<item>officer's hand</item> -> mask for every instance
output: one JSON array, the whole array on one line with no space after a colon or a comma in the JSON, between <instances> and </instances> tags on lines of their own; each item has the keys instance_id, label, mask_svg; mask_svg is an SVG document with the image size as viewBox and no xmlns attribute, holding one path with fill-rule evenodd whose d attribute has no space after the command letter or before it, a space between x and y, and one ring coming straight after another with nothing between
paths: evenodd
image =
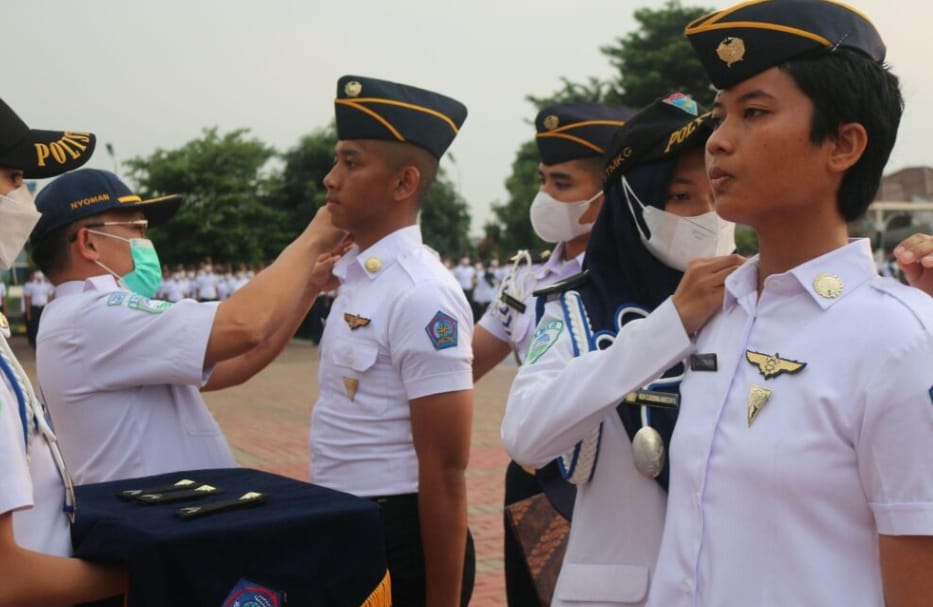
<instances>
[{"instance_id":1,"label":"officer's hand","mask_svg":"<svg viewBox=\"0 0 933 607\"><path fill-rule=\"evenodd\" d=\"M316 213L313 219L306 228L304 235L312 239L315 244L319 246L319 250L324 251L329 251L339 245L342 240L346 235L345 231L337 228L333 225L330 212L326 206L322 206Z\"/></svg>"},{"instance_id":2,"label":"officer's hand","mask_svg":"<svg viewBox=\"0 0 933 607\"><path fill-rule=\"evenodd\" d=\"M695 333L721 308L724 295L724 284L726 277L745 261L745 257L735 254L708 258L695 258L689 265L672 297L673 303L678 312L686 332L691 335Z\"/></svg>"},{"instance_id":3,"label":"officer's hand","mask_svg":"<svg viewBox=\"0 0 933 607\"><path fill-rule=\"evenodd\" d=\"M312 270L310 281L310 286L319 292L335 290L339 285L339 281L332 273L334 265L352 246L353 242L349 236L345 236L343 240L339 243L337 247L326 253L320 255L317 259Z\"/></svg>"},{"instance_id":4,"label":"officer's hand","mask_svg":"<svg viewBox=\"0 0 933 607\"><path fill-rule=\"evenodd\" d=\"M915 234L902 241L894 250L894 254L901 269L908 283L925 291L933 296L933 236L925 234Z\"/></svg>"}]
</instances>

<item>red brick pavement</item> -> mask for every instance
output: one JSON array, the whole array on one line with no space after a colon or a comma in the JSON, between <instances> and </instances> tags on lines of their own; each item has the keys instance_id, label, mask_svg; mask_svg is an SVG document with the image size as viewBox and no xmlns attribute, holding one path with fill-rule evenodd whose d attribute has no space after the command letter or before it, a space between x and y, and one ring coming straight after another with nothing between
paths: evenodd
<instances>
[{"instance_id":1,"label":"red brick pavement","mask_svg":"<svg viewBox=\"0 0 933 607\"><path fill-rule=\"evenodd\" d=\"M317 396L317 349L309 341L294 340L274 363L243 385L218 392L206 393L205 399L228 438L241 465L265 470L302 480L309 479L309 453L308 438L311 408ZM505 363L493 370L476 385L471 460L467 471L468 517L476 548L477 568L472 607L496 607L505 605L502 551L502 510L504 473L509 459L500 442L499 428L509 387L516 371L513 365ZM34 354L23 336L15 336L10 343L30 376L34 379Z\"/></svg>"}]
</instances>

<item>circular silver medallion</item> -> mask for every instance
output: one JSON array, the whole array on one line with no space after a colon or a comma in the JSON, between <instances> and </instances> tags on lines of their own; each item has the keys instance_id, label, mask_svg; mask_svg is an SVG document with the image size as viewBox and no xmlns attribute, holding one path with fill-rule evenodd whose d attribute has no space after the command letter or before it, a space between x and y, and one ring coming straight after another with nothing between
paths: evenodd
<instances>
[{"instance_id":1,"label":"circular silver medallion","mask_svg":"<svg viewBox=\"0 0 933 607\"><path fill-rule=\"evenodd\" d=\"M641 473L651 478L656 478L662 471L665 459L665 451L663 441L659 433L652 426L644 426L637 431L632 441L635 466Z\"/></svg>"}]
</instances>

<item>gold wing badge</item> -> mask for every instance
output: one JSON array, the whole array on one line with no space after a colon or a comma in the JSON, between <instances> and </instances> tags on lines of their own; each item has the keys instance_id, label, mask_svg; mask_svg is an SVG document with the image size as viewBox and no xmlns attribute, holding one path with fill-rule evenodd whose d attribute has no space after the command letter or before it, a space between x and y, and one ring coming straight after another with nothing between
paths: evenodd
<instances>
[{"instance_id":1,"label":"gold wing badge","mask_svg":"<svg viewBox=\"0 0 933 607\"><path fill-rule=\"evenodd\" d=\"M344 320L348 325L351 330L355 330L370 325L371 319L366 318L353 314L348 313L344 313Z\"/></svg>"},{"instance_id":2,"label":"gold wing badge","mask_svg":"<svg viewBox=\"0 0 933 607\"><path fill-rule=\"evenodd\" d=\"M781 358L779 354L769 355L749 350L746 350L746 358L748 362L757 367L764 378L769 379L785 373L794 374L800 372L808 363Z\"/></svg>"}]
</instances>

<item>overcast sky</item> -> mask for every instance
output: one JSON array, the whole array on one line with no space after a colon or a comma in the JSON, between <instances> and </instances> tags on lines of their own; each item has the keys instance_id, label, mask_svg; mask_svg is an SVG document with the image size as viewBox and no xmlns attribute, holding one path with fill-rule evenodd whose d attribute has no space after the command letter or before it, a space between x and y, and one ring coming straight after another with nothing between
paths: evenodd
<instances>
[{"instance_id":1,"label":"overcast sky","mask_svg":"<svg viewBox=\"0 0 933 607\"><path fill-rule=\"evenodd\" d=\"M634 10L643 7L661 8L664 0L470 0L455 3L438 0L268 0L49 1L7 2L3 44L6 51L4 98L31 127L95 131L101 143L89 166L114 169L104 144L112 143L117 161L179 146L199 136L203 127L217 126L223 132L247 126L255 137L283 151L293 147L301 136L327 124L332 118L336 81L342 74L358 74L409 83L453 96L466 104L470 114L451 150L456 162L443 163L471 207L474 234L489 217L489 203L506 199L504 184L518 146L533 135L534 108L524 99L527 94L547 95L559 88L561 75L575 81L610 77L614 71L598 49L635 29ZM888 43L888 61L902 80L907 107L887 173L909 166L933 165L933 70L930 66L930 29L933 6L928 0L860 0L852 4L870 16ZM728 0L684 1L683 5L722 8L734 3Z\"/></svg>"}]
</instances>

